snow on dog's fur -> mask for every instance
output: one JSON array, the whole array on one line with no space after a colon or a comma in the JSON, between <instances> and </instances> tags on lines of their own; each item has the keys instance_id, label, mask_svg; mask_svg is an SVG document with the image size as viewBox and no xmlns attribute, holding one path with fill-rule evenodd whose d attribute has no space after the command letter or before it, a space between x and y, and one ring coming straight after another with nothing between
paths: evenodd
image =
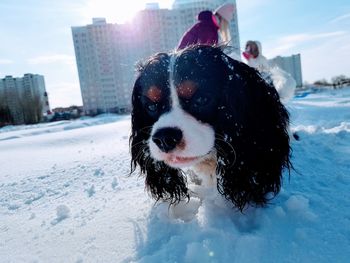
<instances>
[{"instance_id":1,"label":"snow on dog's fur","mask_svg":"<svg viewBox=\"0 0 350 263\"><path fill-rule=\"evenodd\" d=\"M187 176L184 169L191 168L195 174L201 174L202 178L197 182L209 185L216 185L219 192L241 210L247 205L265 205L271 197L270 193L277 194L280 189L282 172L284 168L290 169L290 149L288 132L289 114L281 103L275 88L264 81L256 70L225 55L221 47L195 46L178 52L169 54L161 53L152 57L138 68L139 73L134 86L132 98L132 133L130 137L131 161L132 173L138 166L145 177L146 187L156 200L164 200L174 204L191 197L187 182Z\"/></svg>"}]
</instances>

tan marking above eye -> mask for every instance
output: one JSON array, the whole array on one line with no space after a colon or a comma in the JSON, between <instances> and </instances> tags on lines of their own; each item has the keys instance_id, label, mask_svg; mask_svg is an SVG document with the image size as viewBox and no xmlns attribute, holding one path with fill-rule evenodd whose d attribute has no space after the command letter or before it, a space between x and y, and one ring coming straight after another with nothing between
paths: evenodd
<instances>
[{"instance_id":1,"label":"tan marking above eye","mask_svg":"<svg viewBox=\"0 0 350 263\"><path fill-rule=\"evenodd\" d=\"M187 81L184 81L177 86L177 90L178 96L186 99L190 99L193 96L197 89L197 86L195 82L189 80L185 80Z\"/></svg>"},{"instance_id":2,"label":"tan marking above eye","mask_svg":"<svg viewBox=\"0 0 350 263\"><path fill-rule=\"evenodd\" d=\"M150 100L154 102L158 102L160 101L162 96L162 92L161 89L160 89L156 86L150 86L150 87L147 91L146 95Z\"/></svg>"}]
</instances>

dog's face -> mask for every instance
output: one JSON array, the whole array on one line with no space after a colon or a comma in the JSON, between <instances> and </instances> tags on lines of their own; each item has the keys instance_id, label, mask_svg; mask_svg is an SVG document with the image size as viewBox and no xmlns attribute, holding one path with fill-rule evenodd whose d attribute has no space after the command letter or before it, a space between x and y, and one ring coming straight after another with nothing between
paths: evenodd
<instances>
[{"instance_id":1,"label":"dog's face","mask_svg":"<svg viewBox=\"0 0 350 263\"><path fill-rule=\"evenodd\" d=\"M289 140L286 130L288 123L288 114L281 103L275 89L264 82L255 70L226 56L221 49L207 46L190 47L175 54L157 54L139 68L139 75L135 83L132 99L132 133L130 140L132 159L132 171L139 165L142 173L146 175L146 184L155 198L169 200L174 203L187 195L186 179L180 169L200 163L208 155L215 152L218 159L217 170L219 191L241 209L247 203L263 204L266 200L265 196L267 192L279 192L281 172L284 167L289 167Z\"/></svg>"},{"instance_id":2,"label":"dog's face","mask_svg":"<svg viewBox=\"0 0 350 263\"><path fill-rule=\"evenodd\" d=\"M138 81L137 95L140 100L140 105L144 112L145 118L149 119L152 128L147 142L150 150L150 154L153 159L164 162L168 165L177 168L190 166L199 162L207 155L214 150L215 140L215 132L213 123L217 115L220 98L220 93L225 80L225 67L220 57L214 60L207 60L205 56L198 56L198 52L192 52L178 57L163 55L153 58L143 71Z\"/></svg>"}]
</instances>

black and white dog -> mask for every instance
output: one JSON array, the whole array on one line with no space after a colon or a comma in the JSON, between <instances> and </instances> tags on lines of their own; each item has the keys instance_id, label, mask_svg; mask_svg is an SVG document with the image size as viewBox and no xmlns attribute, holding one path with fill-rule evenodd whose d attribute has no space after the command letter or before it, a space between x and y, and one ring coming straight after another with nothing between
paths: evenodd
<instances>
[{"instance_id":1,"label":"black and white dog","mask_svg":"<svg viewBox=\"0 0 350 263\"><path fill-rule=\"evenodd\" d=\"M131 161L131 171L134 172L138 166L145 177L146 187L156 200L164 200L174 204L191 196L184 168L190 167L196 174L200 175L202 182L213 182L220 193L242 211L246 205L265 205L271 197L279 192L281 184L282 170L291 168L288 128L290 115L280 101L279 96L274 87L264 81L256 70L227 56L220 47L195 46L171 54L159 53L138 68L139 73L134 86L132 97L132 132L130 137Z\"/></svg>"}]
</instances>

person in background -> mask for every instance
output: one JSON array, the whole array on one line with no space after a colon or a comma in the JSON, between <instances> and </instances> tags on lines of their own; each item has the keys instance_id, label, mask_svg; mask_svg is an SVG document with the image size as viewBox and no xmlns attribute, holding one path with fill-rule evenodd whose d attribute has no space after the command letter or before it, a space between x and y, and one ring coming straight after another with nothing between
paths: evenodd
<instances>
[{"instance_id":1,"label":"person in background","mask_svg":"<svg viewBox=\"0 0 350 263\"><path fill-rule=\"evenodd\" d=\"M266 72L268 71L270 67L268 61L265 56L262 55L262 47L260 41L256 41L248 40L245 46L245 51L242 53L244 58L247 60L247 64L252 67L257 69L260 72Z\"/></svg>"},{"instance_id":2,"label":"person in background","mask_svg":"<svg viewBox=\"0 0 350 263\"><path fill-rule=\"evenodd\" d=\"M244 58L246 59L249 66L254 68L258 70L266 82L273 84L279 94L280 98L283 103L287 103L294 95L296 87L296 83L294 79L290 74L276 66L271 66L266 57L262 53L262 47L260 41L253 41L249 40L246 44L244 53L242 53Z\"/></svg>"},{"instance_id":3,"label":"person in background","mask_svg":"<svg viewBox=\"0 0 350 263\"><path fill-rule=\"evenodd\" d=\"M183 49L188 46L197 44L214 45L219 44L219 36L220 38L220 42L227 43L230 41L229 22L233 17L234 9L234 5L230 3L226 3L217 8L214 12L208 10L200 12L197 18L198 22L195 24L187 31L185 33L181 39L177 49Z\"/></svg>"}]
</instances>

